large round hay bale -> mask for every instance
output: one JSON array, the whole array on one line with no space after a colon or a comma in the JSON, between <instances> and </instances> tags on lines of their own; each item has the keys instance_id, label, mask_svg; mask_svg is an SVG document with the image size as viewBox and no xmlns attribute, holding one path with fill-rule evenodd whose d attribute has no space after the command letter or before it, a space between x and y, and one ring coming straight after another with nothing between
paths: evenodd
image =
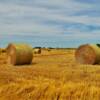
<instances>
[{"instance_id":1,"label":"large round hay bale","mask_svg":"<svg viewBox=\"0 0 100 100\"><path fill-rule=\"evenodd\" d=\"M8 53L9 63L10 63L14 65L18 65L29 64L32 62L33 55L33 51L32 47L26 44L9 44L7 48L7 55Z\"/></svg>"},{"instance_id":2,"label":"large round hay bale","mask_svg":"<svg viewBox=\"0 0 100 100\"><path fill-rule=\"evenodd\" d=\"M100 44L84 44L86 45L82 45L76 50L75 55L76 59L79 63L86 64L100 64Z\"/></svg>"}]
</instances>

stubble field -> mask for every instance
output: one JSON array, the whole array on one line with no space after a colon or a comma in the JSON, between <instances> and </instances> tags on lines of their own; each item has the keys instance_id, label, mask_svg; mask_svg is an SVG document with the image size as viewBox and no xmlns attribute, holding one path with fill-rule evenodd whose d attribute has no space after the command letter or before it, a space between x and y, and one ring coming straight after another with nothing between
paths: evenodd
<instances>
[{"instance_id":1,"label":"stubble field","mask_svg":"<svg viewBox=\"0 0 100 100\"><path fill-rule=\"evenodd\" d=\"M33 59L32 64L28 65L15 66L8 64L7 60L7 56L6 53L0 53L0 100L100 100L100 65L82 65L77 63L74 56L75 50L73 49L53 49L49 51L43 49L41 54L34 54L34 58Z\"/></svg>"}]
</instances>

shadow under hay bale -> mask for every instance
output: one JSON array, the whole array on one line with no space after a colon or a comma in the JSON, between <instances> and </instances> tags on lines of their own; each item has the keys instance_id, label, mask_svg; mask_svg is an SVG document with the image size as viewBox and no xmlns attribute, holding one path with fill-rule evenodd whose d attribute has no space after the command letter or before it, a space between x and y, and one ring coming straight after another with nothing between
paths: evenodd
<instances>
[{"instance_id":1,"label":"shadow under hay bale","mask_svg":"<svg viewBox=\"0 0 100 100\"><path fill-rule=\"evenodd\" d=\"M30 45L24 44L9 44L7 48L8 59L8 63L15 65L17 65L30 64L32 61L33 55L33 51L32 47L28 46Z\"/></svg>"},{"instance_id":2,"label":"shadow under hay bale","mask_svg":"<svg viewBox=\"0 0 100 100\"><path fill-rule=\"evenodd\" d=\"M75 55L76 61L77 61L82 64L93 64L91 65L96 64L100 64L100 44L84 44L86 45L82 45L76 50Z\"/></svg>"}]
</instances>

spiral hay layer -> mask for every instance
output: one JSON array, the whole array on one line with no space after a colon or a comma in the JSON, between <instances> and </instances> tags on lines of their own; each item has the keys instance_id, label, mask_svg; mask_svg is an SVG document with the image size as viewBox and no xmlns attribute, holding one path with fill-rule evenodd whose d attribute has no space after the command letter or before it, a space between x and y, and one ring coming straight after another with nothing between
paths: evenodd
<instances>
[{"instance_id":1,"label":"spiral hay layer","mask_svg":"<svg viewBox=\"0 0 100 100\"><path fill-rule=\"evenodd\" d=\"M32 47L28 46L30 45L24 44L9 44L7 48L8 60L9 63L14 65L18 65L29 64L32 62L33 54Z\"/></svg>"},{"instance_id":2,"label":"spiral hay layer","mask_svg":"<svg viewBox=\"0 0 100 100\"><path fill-rule=\"evenodd\" d=\"M78 62L84 64L100 64L100 48L99 44L84 44L86 45L82 45L76 50L75 57Z\"/></svg>"}]
</instances>

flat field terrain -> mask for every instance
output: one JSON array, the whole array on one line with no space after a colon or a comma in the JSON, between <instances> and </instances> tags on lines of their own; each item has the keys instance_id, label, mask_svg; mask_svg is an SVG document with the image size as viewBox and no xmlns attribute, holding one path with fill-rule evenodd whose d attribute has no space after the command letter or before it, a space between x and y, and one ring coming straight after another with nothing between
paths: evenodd
<instances>
[{"instance_id":1,"label":"flat field terrain","mask_svg":"<svg viewBox=\"0 0 100 100\"><path fill-rule=\"evenodd\" d=\"M32 64L28 65L14 66L7 63L7 57L6 53L0 53L0 100L100 100L100 65L82 65L77 63L74 56L75 50L73 49L53 49L49 51L47 50L42 50L42 53L40 54L34 54L34 58L33 59Z\"/></svg>"}]
</instances>

